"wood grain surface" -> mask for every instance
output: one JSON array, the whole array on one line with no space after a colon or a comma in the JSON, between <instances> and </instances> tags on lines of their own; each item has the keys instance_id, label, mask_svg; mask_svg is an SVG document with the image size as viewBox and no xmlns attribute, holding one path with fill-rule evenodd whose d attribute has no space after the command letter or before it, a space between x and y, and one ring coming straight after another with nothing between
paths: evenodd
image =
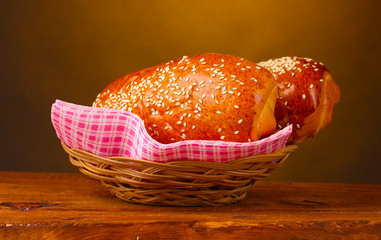
<instances>
[{"instance_id":1,"label":"wood grain surface","mask_svg":"<svg viewBox=\"0 0 381 240\"><path fill-rule=\"evenodd\" d=\"M319 183L258 182L254 190L248 192L247 198L237 204L220 207L160 207L127 203L114 197L97 181L80 174L13 172L0 172L0 239L172 239L335 239L381 239L381 185L370 185Z\"/></svg>"}]
</instances>

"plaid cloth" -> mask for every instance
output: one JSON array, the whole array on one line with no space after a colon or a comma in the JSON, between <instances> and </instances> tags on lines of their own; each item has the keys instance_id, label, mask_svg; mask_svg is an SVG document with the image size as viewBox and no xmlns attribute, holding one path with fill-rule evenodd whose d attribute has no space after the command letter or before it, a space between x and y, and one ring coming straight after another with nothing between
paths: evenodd
<instances>
[{"instance_id":1,"label":"plaid cloth","mask_svg":"<svg viewBox=\"0 0 381 240\"><path fill-rule=\"evenodd\" d=\"M259 141L242 143L218 141L190 140L166 144L161 144L150 137L145 128L142 120L136 115L132 113L124 111L102 108L96 108L77 105L57 100L52 106L51 113L51 119L57 134L58 138L71 148L77 148L103 157L120 156L137 159L150 160L156 162L167 162L177 160L193 160L215 162L224 162L249 156L261 154L268 154L285 146L288 138L292 131L291 125L272 135Z\"/></svg>"}]
</instances>

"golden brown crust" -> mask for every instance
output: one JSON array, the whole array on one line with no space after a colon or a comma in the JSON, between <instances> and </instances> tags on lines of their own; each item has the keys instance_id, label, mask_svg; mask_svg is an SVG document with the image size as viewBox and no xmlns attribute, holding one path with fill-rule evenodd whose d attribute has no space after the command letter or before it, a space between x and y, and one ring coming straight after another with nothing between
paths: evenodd
<instances>
[{"instance_id":1,"label":"golden brown crust","mask_svg":"<svg viewBox=\"0 0 381 240\"><path fill-rule=\"evenodd\" d=\"M283 57L259 63L260 66L264 67L272 73L277 80L278 88L278 98L275 109L275 116L277 120L278 128L282 128L290 124L294 124L294 130L289 139L289 143L300 143L305 141L317 134L321 130L327 126L331 121L333 107L338 103L340 96L340 90L337 84L333 81L332 77L324 65L309 58L289 57Z\"/></svg>"},{"instance_id":2,"label":"golden brown crust","mask_svg":"<svg viewBox=\"0 0 381 240\"><path fill-rule=\"evenodd\" d=\"M274 114L268 114L261 119L261 114L266 105L275 105L276 99L269 98L270 94L277 86L273 75L265 69L245 59L227 55L210 53L189 57L185 57L129 74L114 81L99 94L92 106L126 110L135 113L143 119L148 133L156 140L162 143L167 143L184 140L198 139L207 140L219 140L241 142L245 142L249 140L256 140L264 134L269 134L275 130L275 125L262 123L267 121L275 123ZM261 121L264 129L260 132L257 128Z\"/></svg>"}]
</instances>

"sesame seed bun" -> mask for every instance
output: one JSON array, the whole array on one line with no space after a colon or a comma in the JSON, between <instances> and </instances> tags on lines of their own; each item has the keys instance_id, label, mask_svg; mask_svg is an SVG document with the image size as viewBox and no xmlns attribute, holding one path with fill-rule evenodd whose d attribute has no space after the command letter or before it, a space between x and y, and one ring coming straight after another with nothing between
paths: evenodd
<instances>
[{"instance_id":1,"label":"sesame seed bun","mask_svg":"<svg viewBox=\"0 0 381 240\"><path fill-rule=\"evenodd\" d=\"M242 58L228 55L208 53L179 59L131 73L114 81L101 92L92 106L125 110L136 114L142 118L148 133L157 141L163 143L168 143L185 140L217 140L239 142L244 142L257 140L272 133L276 130L276 120L274 114L274 110L277 99L277 84L272 74L264 68L252 62Z\"/></svg>"},{"instance_id":2,"label":"sesame seed bun","mask_svg":"<svg viewBox=\"0 0 381 240\"><path fill-rule=\"evenodd\" d=\"M262 62L258 64L271 72L274 76L278 85L278 96L275 109L275 115L277 122L277 128L280 129L290 124L294 124L294 129L289 139L289 143L293 143L297 144L306 141L314 136L331 122L333 108L338 102L340 98L340 90L338 86L334 81L331 75L322 63L309 58L291 57L283 57Z\"/></svg>"}]
</instances>

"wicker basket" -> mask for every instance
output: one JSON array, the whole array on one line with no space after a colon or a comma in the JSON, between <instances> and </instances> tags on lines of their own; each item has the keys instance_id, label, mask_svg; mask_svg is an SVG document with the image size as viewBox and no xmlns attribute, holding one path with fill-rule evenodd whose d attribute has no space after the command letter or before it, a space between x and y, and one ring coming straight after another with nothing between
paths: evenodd
<instances>
[{"instance_id":1,"label":"wicker basket","mask_svg":"<svg viewBox=\"0 0 381 240\"><path fill-rule=\"evenodd\" d=\"M281 166L290 153L296 149L296 145L289 145L270 154L253 156L231 161L227 163L220 163L196 161L176 161L165 163L160 163L123 157L113 157L105 158L77 149L71 149L62 142L63 149L69 154L70 162L86 175L101 181L106 188L118 198L129 202L152 205L183 206L219 206L238 202L246 197L246 191L252 188L257 180L262 179L269 175L272 171Z\"/></svg>"}]
</instances>

